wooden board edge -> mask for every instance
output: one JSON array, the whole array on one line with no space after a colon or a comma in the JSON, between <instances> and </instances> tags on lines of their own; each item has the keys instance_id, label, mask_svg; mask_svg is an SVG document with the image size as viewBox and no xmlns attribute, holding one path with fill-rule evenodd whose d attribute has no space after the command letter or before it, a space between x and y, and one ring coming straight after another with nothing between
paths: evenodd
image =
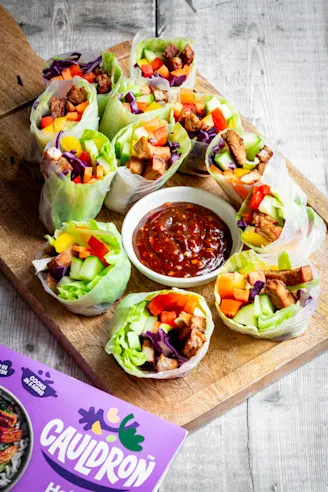
<instances>
[{"instance_id":1,"label":"wooden board edge","mask_svg":"<svg viewBox=\"0 0 328 492\"><path fill-rule=\"evenodd\" d=\"M58 329L54 321L47 314L41 305L35 299L6 264L0 256L0 270L12 284L21 296L29 305L55 338L74 361L90 381L92 385L105 392L110 393L104 384L101 384L101 382L90 366L82 356L63 334Z\"/></svg>"},{"instance_id":2,"label":"wooden board edge","mask_svg":"<svg viewBox=\"0 0 328 492\"><path fill-rule=\"evenodd\" d=\"M244 389L233 395L219 404L183 426L189 432L193 432L205 425L215 418L219 417L228 411L239 405L259 391L269 386L282 377L289 374L299 368L324 352L328 349L328 338L316 345L303 352L293 359L284 364L277 369L255 381Z\"/></svg>"}]
</instances>

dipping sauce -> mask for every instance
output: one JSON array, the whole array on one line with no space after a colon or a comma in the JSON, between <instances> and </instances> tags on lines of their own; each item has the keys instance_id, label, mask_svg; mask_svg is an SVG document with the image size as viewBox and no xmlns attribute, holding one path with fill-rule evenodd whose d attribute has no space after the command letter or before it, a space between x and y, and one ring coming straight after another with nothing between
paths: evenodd
<instances>
[{"instance_id":1,"label":"dipping sauce","mask_svg":"<svg viewBox=\"0 0 328 492\"><path fill-rule=\"evenodd\" d=\"M151 211L140 222L133 233L133 246L138 259L148 268L160 274L175 277L193 277L209 273L221 266L229 257L232 247L232 240L230 231L226 224L212 211L202 206L186 202L176 202L174 203L167 203Z\"/></svg>"}]
</instances>

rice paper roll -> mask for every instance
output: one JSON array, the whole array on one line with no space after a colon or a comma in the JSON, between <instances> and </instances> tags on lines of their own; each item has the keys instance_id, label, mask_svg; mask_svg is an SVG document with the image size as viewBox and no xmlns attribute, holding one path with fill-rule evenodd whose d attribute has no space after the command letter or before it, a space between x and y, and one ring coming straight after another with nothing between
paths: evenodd
<instances>
[{"instance_id":1,"label":"rice paper roll","mask_svg":"<svg viewBox=\"0 0 328 492\"><path fill-rule=\"evenodd\" d=\"M300 204L305 205L307 201L307 196L289 175L284 157L274 149L272 145L267 143L265 138L255 132L239 134L228 130L224 130L214 137L207 149L205 160L207 170L233 202L240 206L250 192L256 187L264 184L275 187L283 194Z\"/></svg>"},{"instance_id":2,"label":"rice paper roll","mask_svg":"<svg viewBox=\"0 0 328 492\"><path fill-rule=\"evenodd\" d=\"M156 117L173 122L172 108L173 102L173 97L168 82L163 79L157 79L151 80L143 78L137 80L129 79L124 79L115 88L112 92L108 100L104 114L101 120L100 131L106 135L111 140L123 128L130 124L140 121L145 121Z\"/></svg>"},{"instance_id":3,"label":"rice paper roll","mask_svg":"<svg viewBox=\"0 0 328 492\"><path fill-rule=\"evenodd\" d=\"M234 255L220 268L215 286L215 297L216 307L220 317L225 325L232 330L258 338L272 339L277 341L297 337L303 334L307 328L311 316L316 310L320 293L320 285L318 273L313 264L299 255L292 252L283 251L279 254L269 255L257 255L252 249Z\"/></svg>"},{"instance_id":4,"label":"rice paper roll","mask_svg":"<svg viewBox=\"0 0 328 492\"><path fill-rule=\"evenodd\" d=\"M62 223L72 220L80 221L95 218L100 211L116 171L116 160L114 148L110 143L106 136L97 131L91 130L85 130L79 140L68 132L59 134L56 140L49 143L46 147L41 163L41 171L45 180L41 193L39 208L40 219L50 233L61 227Z\"/></svg>"},{"instance_id":5,"label":"rice paper roll","mask_svg":"<svg viewBox=\"0 0 328 492\"><path fill-rule=\"evenodd\" d=\"M109 334L110 338L105 349L108 354L112 354L120 366L129 374L138 378L171 379L184 376L197 366L207 352L214 327L211 312L204 298L198 294L179 289L171 289L152 292L131 294L124 298L117 307L109 326Z\"/></svg>"},{"instance_id":6,"label":"rice paper roll","mask_svg":"<svg viewBox=\"0 0 328 492\"><path fill-rule=\"evenodd\" d=\"M319 248L324 239L326 227L323 221L311 208L299 204L282 194L276 188L263 185L254 188L242 204L236 216L237 224L240 230L242 243L260 254L268 254L277 253L283 249L299 254L304 257L308 257L312 253Z\"/></svg>"},{"instance_id":7,"label":"rice paper roll","mask_svg":"<svg viewBox=\"0 0 328 492\"><path fill-rule=\"evenodd\" d=\"M180 124L170 125L166 121L156 118L148 121L140 121L130 125L120 131L112 141L115 148L118 168L110 190L105 199L105 206L114 211L125 214L134 203L146 195L160 188L173 176L188 154L191 146L190 140L186 132ZM155 135L164 135L162 142L156 141Z\"/></svg>"},{"instance_id":8,"label":"rice paper roll","mask_svg":"<svg viewBox=\"0 0 328 492\"><path fill-rule=\"evenodd\" d=\"M123 295L130 277L131 265L123 248L120 234L113 223L104 223L90 220L86 221L71 221L63 224L61 228L56 230L53 236L45 236L48 240L33 262L37 275L45 291L66 307L70 312L87 316L92 316L104 313L119 298Z\"/></svg>"},{"instance_id":9,"label":"rice paper roll","mask_svg":"<svg viewBox=\"0 0 328 492\"><path fill-rule=\"evenodd\" d=\"M234 130L238 135L242 135L244 131L242 125L240 114L230 102L222 96L211 94L196 93L189 89L181 88L176 96L174 106L174 117L177 122L181 123L186 130L192 142L192 151L179 171L188 174L192 174L209 175L205 163L205 155L209 145L220 131L228 128Z\"/></svg>"},{"instance_id":10,"label":"rice paper roll","mask_svg":"<svg viewBox=\"0 0 328 492\"><path fill-rule=\"evenodd\" d=\"M133 78L144 76L151 78L161 77L169 81L171 87L177 87L194 88L196 75L196 56L193 49L194 41L190 38L175 38L169 39L153 38L151 34L146 28L137 33L133 40L130 57L130 76Z\"/></svg>"},{"instance_id":11,"label":"rice paper roll","mask_svg":"<svg viewBox=\"0 0 328 492\"><path fill-rule=\"evenodd\" d=\"M95 87L80 77L74 77L73 79L65 81L54 81L38 99L33 103L30 120L29 146L27 160L30 162L35 162L40 163L44 149L49 142L55 139L60 131L70 131L75 137L80 138L85 129L98 130L98 125L99 121L98 114L97 96ZM73 88L77 88L86 100L81 105L82 114L77 111L67 111L67 105L71 103L67 96ZM61 98L61 102L57 99L55 105L59 104L59 108L53 108L53 115L58 114L63 115L58 117L52 116L50 106L54 98ZM41 129L41 125L46 125L45 117L49 118L49 125Z\"/></svg>"}]
</instances>

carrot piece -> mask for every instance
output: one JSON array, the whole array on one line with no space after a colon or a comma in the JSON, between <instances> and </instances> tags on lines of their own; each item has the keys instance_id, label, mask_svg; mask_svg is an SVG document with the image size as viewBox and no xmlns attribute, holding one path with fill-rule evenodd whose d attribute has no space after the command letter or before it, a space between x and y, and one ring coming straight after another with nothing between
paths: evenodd
<instances>
[{"instance_id":1,"label":"carrot piece","mask_svg":"<svg viewBox=\"0 0 328 492\"><path fill-rule=\"evenodd\" d=\"M146 102L138 102L137 100L137 105L139 110L144 112L148 105Z\"/></svg>"},{"instance_id":2,"label":"carrot piece","mask_svg":"<svg viewBox=\"0 0 328 492\"><path fill-rule=\"evenodd\" d=\"M73 78L69 67L67 67L62 70L61 74L64 80L69 80Z\"/></svg>"},{"instance_id":3,"label":"carrot piece","mask_svg":"<svg viewBox=\"0 0 328 492\"><path fill-rule=\"evenodd\" d=\"M180 100L182 104L193 104L195 99L195 94L192 89L181 88L180 91Z\"/></svg>"},{"instance_id":4,"label":"carrot piece","mask_svg":"<svg viewBox=\"0 0 328 492\"><path fill-rule=\"evenodd\" d=\"M96 175L97 179L102 179L104 176L104 171L103 166L99 165L96 168Z\"/></svg>"},{"instance_id":5,"label":"carrot piece","mask_svg":"<svg viewBox=\"0 0 328 492\"><path fill-rule=\"evenodd\" d=\"M80 253L87 250L88 248L85 246L73 245L73 251L75 251L79 253Z\"/></svg>"},{"instance_id":6,"label":"carrot piece","mask_svg":"<svg viewBox=\"0 0 328 492\"><path fill-rule=\"evenodd\" d=\"M83 113L88 105L89 105L89 101L86 101L76 106L76 109L78 113Z\"/></svg>"},{"instance_id":7,"label":"carrot piece","mask_svg":"<svg viewBox=\"0 0 328 492\"><path fill-rule=\"evenodd\" d=\"M239 301L230 299L223 299L221 302L220 308L223 314L224 314L228 317L233 318L236 314L242 305L243 303Z\"/></svg>"},{"instance_id":8,"label":"carrot piece","mask_svg":"<svg viewBox=\"0 0 328 492\"><path fill-rule=\"evenodd\" d=\"M83 75L82 70L79 64L74 64L69 67L72 77L77 76L81 76Z\"/></svg>"},{"instance_id":9,"label":"carrot piece","mask_svg":"<svg viewBox=\"0 0 328 492\"><path fill-rule=\"evenodd\" d=\"M86 167L84 171L83 182L83 184L85 184L89 182L91 180L92 176L93 169L90 165L90 167Z\"/></svg>"},{"instance_id":10,"label":"carrot piece","mask_svg":"<svg viewBox=\"0 0 328 492\"><path fill-rule=\"evenodd\" d=\"M68 121L78 121L79 117L79 116L78 112L68 112L66 115Z\"/></svg>"},{"instance_id":11,"label":"carrot piece","mask_svg":"<svg viewBox=\"0 0 328 492\"><path fill-rule=\"evenodd\" d=\"M164 64L156 70L157 73L163 77L167 79L170 77L170 73L168 68Z\"/></svg>"},{"instance_id":12,"label":"carrot piece","mask_svg":"<svg viewBox=\"0 0 328 492\"><path fill-rule=\"evenodd\" d=\"M158 146L164 146L166 143L168 139L168 129L166 125L163 126L159 128L154 131L154 136L156 140L156 143L153 143L153 145Z\"/></svg>"},{"instance_id":13,"label":"carrot piece","mask_svg":"<svg viewBox=\"0 0 328 492\"><path fill-rule=\"evenodd\" d=\"M249 299L250 290L247 289L233 288L233 294L235 299L242 302L247 303Z\"/></svg>"},{"instance_id":14,"label":"carrot piece","mask_svg":"<svg viewBox=\"0 0 328 492\"><path fill-rule=\"evenodd\" d=\"M224 273L219 277L217 281L218 285L218 291L221 298L222 299L232 299L234 298L233 291L234 273Z\"/></svg>"},{"instance_id":15,"label":"carrot piece","mask_svg":"<svg viewBox=\"0 0 328 492\"><path fill-rule=\"evenodd\" d=\"M86 250L80 253L79 256L82 259L84 259L88 257L89 256L91 256L91 251L86 249Z\"/></svg>"},{"instance_id":16,"label":"carrot piece","mask_svg":"<svg viewBox=\"0 0 328 492\"><path fill-rule=\"evenodd\" d=\"M149 120L144 123L144 127L145 129L148 133L152 133L163 125L163 124L158 118L154 118L150 120Z\"/></svg>"},{"instance_id":17,"label":"carrot piece","mask_svg":"<svg viewBox=\"0 0 328 492\"><path fill-rule=\"evenodd\" d=\"M60 75L58 76L53 77L50 79L50 83L51 83L56 80L62 80L60 81L64 80L62 76Z\"/></svg>"}]
</instances>

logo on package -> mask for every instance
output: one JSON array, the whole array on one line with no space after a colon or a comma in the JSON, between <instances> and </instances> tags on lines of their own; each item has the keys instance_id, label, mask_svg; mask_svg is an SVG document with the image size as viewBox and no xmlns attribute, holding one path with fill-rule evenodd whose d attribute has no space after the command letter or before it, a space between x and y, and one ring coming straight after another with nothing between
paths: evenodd
<instances>
[{"instance_id":1,"label":"logo on package","mask_svg":"<svg viewBox=\"0 0 328 492\"><path fill-rule=\"evenodd\" d=\"M23 373L21 378L22 384L25 390L29 392L32 396L44 398L49 397L57 397L57 393L53 387L54 382L49 378L51 377L49 372L44 373L42 370L39 370L37 374L27 368L22 368Z\"/></svg>"},{"instance_id":2,"label":"logo on package","mask_svg":"<svg viewBox=\"0 0 328 492\"><path fill-rule=\"evenodd\" d=\"M15 371L12 367L12 362L8 360L1 361L0 359L0 377L8 377L12 376L15 372Z\"/></svg>"}]
</instances>

